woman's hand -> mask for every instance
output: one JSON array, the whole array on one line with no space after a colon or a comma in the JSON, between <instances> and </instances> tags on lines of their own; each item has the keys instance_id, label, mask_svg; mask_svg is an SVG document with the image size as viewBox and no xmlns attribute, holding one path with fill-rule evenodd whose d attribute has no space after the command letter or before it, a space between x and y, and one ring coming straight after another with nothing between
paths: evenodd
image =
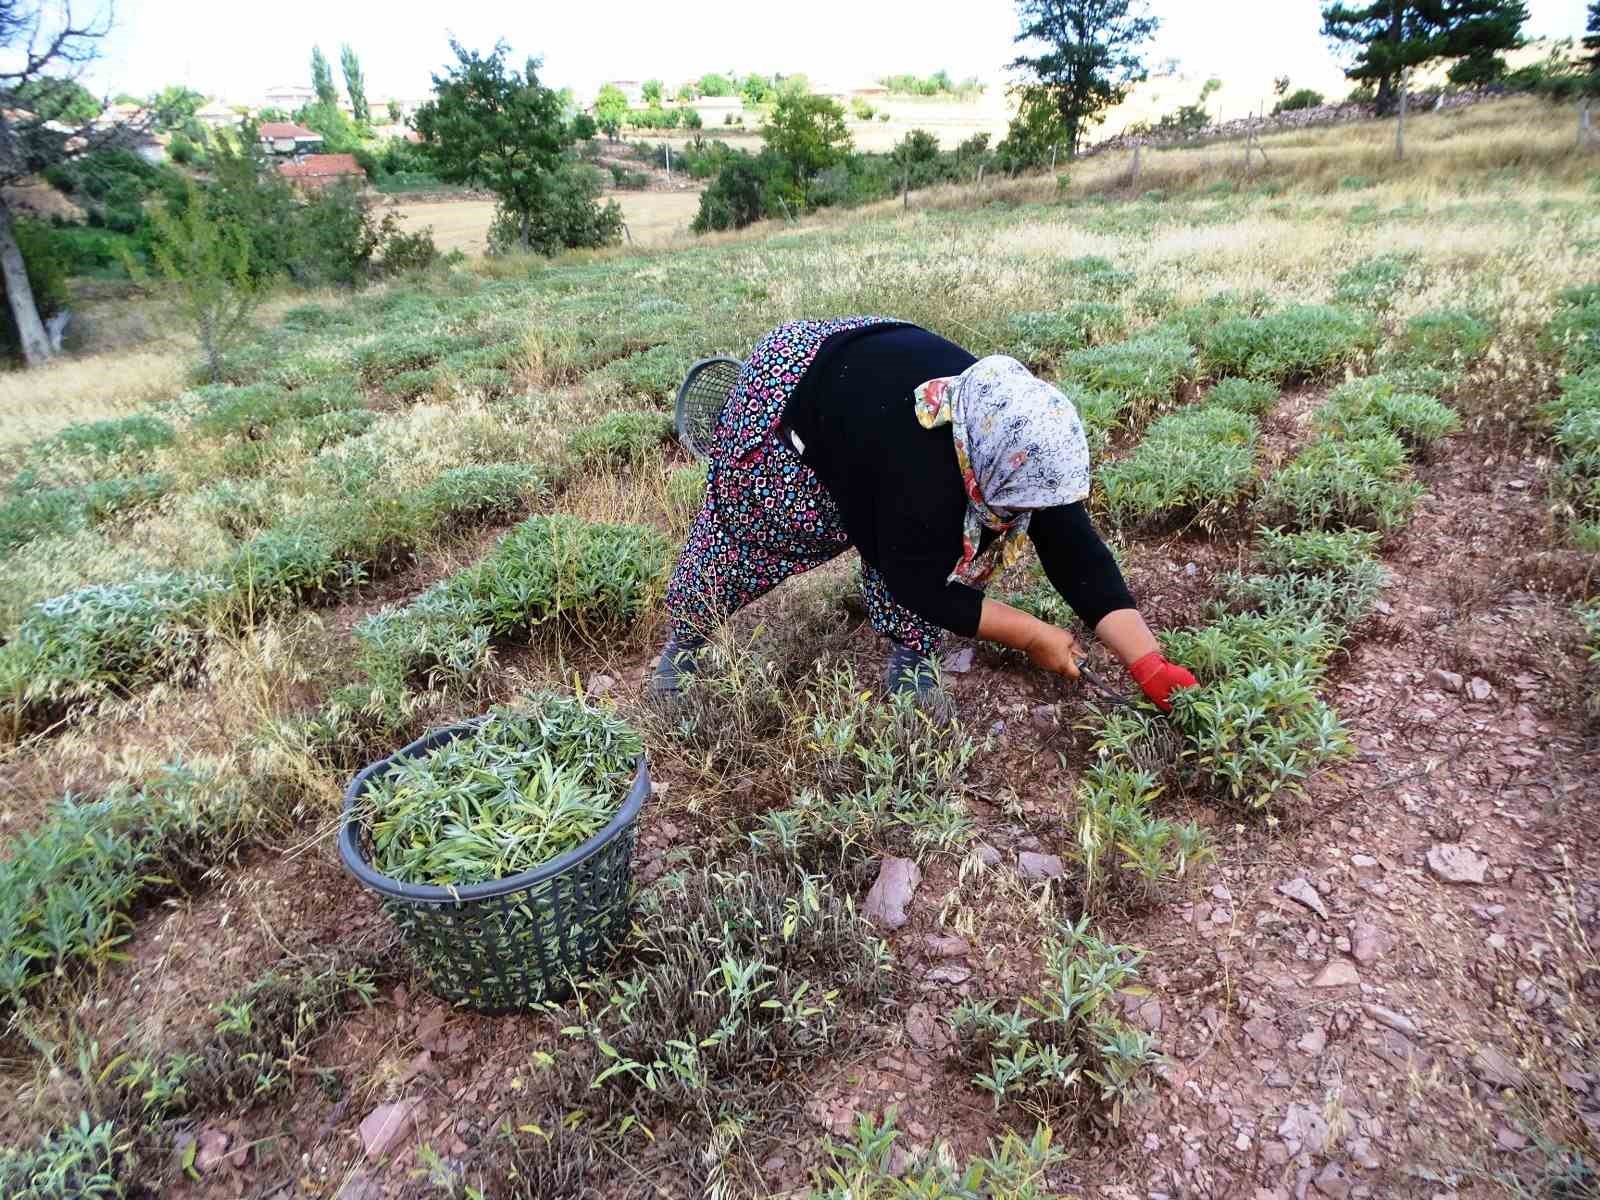
<instances>
[{"instance_id":1,"label":"woman's hand","mask_svg":"<svg viewBox=\"0 0 1600 1200\"><path fill-rule=\"evenodd\" d=\"M1080 677L1079 663L1085 655L1072 633L1041 621L1033 638L1022 648L1035 666L1073 681Z\"/></svg>"},{"instance_id":2,"label":"woman's hand","mask_svg":"<svg viewBox=\"0 0 1600 1200\"><path fill-rule=\"evenodd\" d=\"M1160 650L1149 653L1130 664L1128 668L1130 675L1148 698L1164 712L1170 712L1172 708L1170 697L1174 691L1184 688L1198 686L1198 681L1188 669L1165 659Z\"/></svg>"}]
</instances>

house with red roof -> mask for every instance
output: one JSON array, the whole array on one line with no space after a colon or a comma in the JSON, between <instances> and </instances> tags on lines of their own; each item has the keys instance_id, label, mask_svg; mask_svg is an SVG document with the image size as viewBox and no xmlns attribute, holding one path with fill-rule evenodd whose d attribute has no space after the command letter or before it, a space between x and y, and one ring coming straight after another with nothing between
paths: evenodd
<instances>
[{"instance_id":1,"label":"house with red roof","mask_svg":"<svg viewBox=\"0 0 1600 1200\"><path fill-rule=\"evenodd\" d=\"M360 187L366 185L366 173L352 154L311 154L297 159L280 163L277 167L278 172L295 186L307 190L316 190L343 182Z\"/></svg>"},{"instance_id":2,"label":"house with red roof","mask_svg":"<svg viewBox=\"0 0 1600 1200\"><path fill-rule=\"evenodd\" d=\"M308 154L315 154L321 147L323 138L314 131L290 122L265 122L258 126L258 136L265 150L272 155L292 157Z\"/></svg>"}]
</instances>

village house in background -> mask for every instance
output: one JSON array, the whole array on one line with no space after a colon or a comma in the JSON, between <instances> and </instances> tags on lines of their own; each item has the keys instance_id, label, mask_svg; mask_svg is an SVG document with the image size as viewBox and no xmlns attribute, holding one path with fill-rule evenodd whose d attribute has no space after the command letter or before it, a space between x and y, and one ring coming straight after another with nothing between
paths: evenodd
<instances>
[{"instance_id":1,"label":"village house in background","mask_svg":"<svg viewBox=\"0 0 1600 1200\"><path fill-rule=\"evenodd\" d=\"M366 173L352 154L311 154L299 159L279 163L276 170L295 187L308 191L313 191L341 183L350 183L360 187L367 183Z\"/></svg>"},{"instance_id":2,"label":"village house in background","mask_svg":"<svg viewBox=\"0 0 1600 1200\"><path fill-rule=\"evenodd\" d=\"M258 126L258 135L263 148L269 155L293 159L309 155L315 155L320 149L324 140L320 134L291 122L265 122Z\"/></svg>"}]
</instances>

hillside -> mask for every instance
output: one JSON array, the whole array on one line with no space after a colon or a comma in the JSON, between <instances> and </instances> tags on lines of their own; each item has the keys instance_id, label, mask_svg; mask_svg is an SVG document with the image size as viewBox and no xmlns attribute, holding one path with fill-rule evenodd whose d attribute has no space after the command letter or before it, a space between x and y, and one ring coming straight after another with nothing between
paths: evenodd
<instances>
[{"instance_id":1,"label":"hillside","mask_svg":"<svg viewBox=\"0 0 1600 1200\"><path fill-rule=\"evenodd\" d=\"M1594 461L1582 427L1599 326L1600 156L1575 151L1567 111L1519 100L1417 118L1401 164L1387 122L1271 136L1251 170L1235 145L1102 156L1055 175L928 191L901 202L657 247L472 263L371 288L279 297L218 386L192 383L193 350L152 299L142 344L0 379L0 822L0 1093L0 1185L49 1169L66 1181L53 1193L182 1197L669 1196L1522 1197L1590 1194L1600 1160L1594 680ZM660 592L705 483L668 431L684 369L800 316L892 312L984 353L1014 354L1076 398L1096 447L1094 510L1151 622L1208 687L1175 722L1040 675L1013 653L959 644L946 659L955 720L877 702L886 650L865 623L851 554L742 613L686 708L662 714L641 693L663 631ZM655 785L639 823L632 924L617 960L558 1010L483 1017L436 1000L404 954L380 902L341 868L335 841L342 791L354 771L422 733L542 690L588 696L642 729ZM917 863L903 925L862 916L886 858ZM1029 559L994 591L1051 619L1072 620ZM1099 649L1090 661L1117 690L1132 686Z\"/></svg>"}]
</instances>

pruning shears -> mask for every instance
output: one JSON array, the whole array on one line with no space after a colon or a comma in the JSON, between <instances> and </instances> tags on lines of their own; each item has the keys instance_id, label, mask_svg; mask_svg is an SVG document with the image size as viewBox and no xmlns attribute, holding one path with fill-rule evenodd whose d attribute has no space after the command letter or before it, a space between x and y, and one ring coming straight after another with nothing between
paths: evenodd
<instances>
[{"instance_id":1,"label":"pruning shears","mask_svg":"<svg viewBox=\"0 0 1600 1200\"><path fill-rule=\"evenodd\" d=\"M1115 707L1132 703L1131 696L1110 687L1098 673L1088 666L1088 659L1079 660L1076 664L1081 680L1103 700Z\"/></svg>"}]
</instances>

